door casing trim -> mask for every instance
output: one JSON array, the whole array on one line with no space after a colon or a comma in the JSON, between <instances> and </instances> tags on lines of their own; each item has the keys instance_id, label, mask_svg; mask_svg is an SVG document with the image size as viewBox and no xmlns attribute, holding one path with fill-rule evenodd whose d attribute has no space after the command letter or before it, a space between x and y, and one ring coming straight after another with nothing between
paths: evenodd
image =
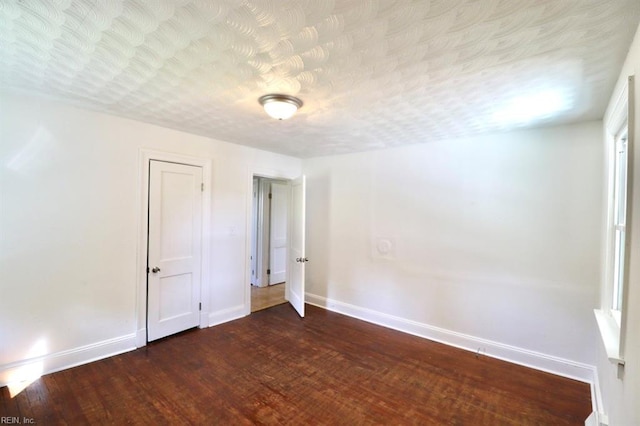
<instances>
[{"instance_id":1,"label":"door casing trim","mask_svg":"<svg viewBox=\"0 0 640 426\"><path fill-rule=\"evenodd\" d=\"M193 157L174 153L145 149L140 149L139 156L138 199L137 219L138 223L138 240L136 266L136 292L135 315L137 323L136 328L136 347L144 347L147 343L147 330L146 326L147 312L147 250L148 228L149 164L151 160L170 162L202 167L204 188L202 203L202 254L200 295L202 306L199 318L199 328L209 327L211 249L210 244L211 226L212 162L210 158Z\"/></svg>"}]
</instances>

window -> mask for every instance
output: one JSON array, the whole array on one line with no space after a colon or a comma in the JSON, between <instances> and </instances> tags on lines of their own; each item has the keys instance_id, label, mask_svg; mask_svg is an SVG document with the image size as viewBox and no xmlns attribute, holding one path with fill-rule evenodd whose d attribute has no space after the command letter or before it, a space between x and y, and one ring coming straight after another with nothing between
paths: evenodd
<instances>
[{"instance_id":1,"label":"window","mask_svg":"<svg viewBox=\"0 0 640 426\"><path fill-rule=\"evenodd\" d=\"M628 156L627 143L627 127L626 124L618 134L615 139L614 171L613 204L613 230L614 236L613 257L613 271L611 291L611 313L619 327L621 322L621 316L623 292L625 256L625 239L626 235L625 228L626 223L627 189L627 160Z\"/></svg>"},{"instance_id":2,"label":"window","mask_svg":"<svg viewBox=\"0 0 640 426\"><path fill-rule=\"evenodd\" d=\"M633 103L634 77L630 76L625 87L619 92L605 118L606 150L608 159L607 212L606 231L607 229L605 266L602 278L601 308L594 311L601 337L609 360L620 368L624 365L624 331L626 327L626 315L624 311L624 299L627 277L625 276L626 268L628 233L627 213L628 207L628 195L634 183L627 178L633 167L633 161L628 152L633 148L633 134L629 134L629 129L633 127L633 114L629 113Z\"/></svg>"}]
</instances>

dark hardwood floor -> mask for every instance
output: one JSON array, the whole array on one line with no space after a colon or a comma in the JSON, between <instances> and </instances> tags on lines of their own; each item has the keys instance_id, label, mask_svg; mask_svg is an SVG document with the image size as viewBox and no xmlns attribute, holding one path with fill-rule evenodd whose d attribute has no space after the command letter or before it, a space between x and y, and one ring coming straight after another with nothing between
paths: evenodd
<instances>
[{"instance_id":1,"label":"dark hardwood floor","mask_svg":"<svg viewBox=\"0 0 640 426\"><path fill-rule=\"evenodd\" d=\"M13 399L6 388L0 389L0 416L30 417L38 424L224 424L312 424L529 425L583 425L591 410L589 385L482 356L374 325L307 305L307 317L300 320L289 305L285 304L261 311L242 319L204 330L193 330L155 342L142 349L42 377Z\"/></svg>"}]
</instances>

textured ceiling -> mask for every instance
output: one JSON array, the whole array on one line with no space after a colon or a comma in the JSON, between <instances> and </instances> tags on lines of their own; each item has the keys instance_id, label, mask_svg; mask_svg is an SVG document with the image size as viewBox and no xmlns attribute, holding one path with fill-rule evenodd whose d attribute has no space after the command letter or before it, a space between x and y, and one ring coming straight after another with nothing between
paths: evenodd
<instances>
[{"instance_id":1,"label":"textured ceiling","mask_svg":"<svg viewBox=\"0 0 640 426\"><path fill-rule=\"evenodd\" d=\"M601 118L640 18L639 0L367 0L252 0L149 0L145 1L87 0L0 0L0 89L33 92L87 108L285 154L304 157L360 151L527 126L547 125ZM543 114L536 120L503 121L503 110L511 108L515 99L550 91L561 94L563 102L555 113ZM256 99L269 92L297 95L305 104L291 120L277 121L266 117Z\"/></svg>"}]
</instances>

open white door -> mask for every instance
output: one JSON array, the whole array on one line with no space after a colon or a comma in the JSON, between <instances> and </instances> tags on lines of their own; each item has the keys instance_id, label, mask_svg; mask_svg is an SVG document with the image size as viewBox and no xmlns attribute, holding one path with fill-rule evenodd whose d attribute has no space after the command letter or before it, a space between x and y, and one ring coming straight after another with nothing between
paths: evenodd
<instances>
[{"instance_id":1,"label":"open white door","mask_svg":"<svg viewBox=\"0 0 640 426\"><path fill-rule=\"evenodd\" d=\"M148 296L147 323L148 341L152 341L199 325L199 317L202 247L202 195L203 169L199 167L152 160L150 164L149 187L148 270Z\"/></svg>"},{"instance_id":2,"label":"open white door","mask_svg":"<svg viewBox=\"0 0 640 426\"><path fill-rule=\"evenodd\" d=\"M269 285L283 283L286 279L287 255L287 216L289 193L289 186L284 183L271 182L271 197L270 217L269 249L270 251L269 260L270 266Z\"/></svg>"},{"instance_id":3,"label":"open white door","mask_svg":"<svg viewBox=\"0 0 640 426\"><path fill-rule=\"evenodd\" d=\"M255 286L259 285L258 256L258 202L259 182L258 178L254 177L252 191L253 191L252 202L252 211L251 240L251 285Z\"/></svg>"},{"instance_id":4,"label":"open white door","mask_svg":"<svg viewBox=\"0 0 640 426\"><path fill-rule=\"evenodd\" d=\"M294 307L301 317L304 317L305 279L305 263L308 261L305 255L305 177L304 175L291 181L291 187L289 229L289 281L287 289L289 303Z\"/></svg>"}]
</instances>

